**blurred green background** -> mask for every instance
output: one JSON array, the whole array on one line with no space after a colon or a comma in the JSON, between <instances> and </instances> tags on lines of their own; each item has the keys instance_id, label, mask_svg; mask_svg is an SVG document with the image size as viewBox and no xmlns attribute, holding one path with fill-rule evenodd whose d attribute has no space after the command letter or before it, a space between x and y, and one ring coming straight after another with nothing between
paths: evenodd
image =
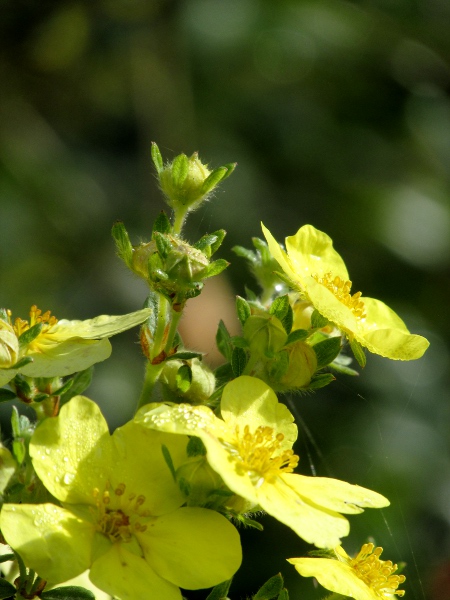
<instances>
[{"instance_id":1,"label":"blurred green background","mask_svg":"<svg viewBox=\"0 0 450 600\"><path fill-rule=\"evenodd\" d=\"M333 385L312 395L291 400L301 421L298 449L303 473L329 475L378 490L390 498L393 506L383 511L370 511L351 519L352 531L344 546L351 554L371 535L385 549L382 558L406 562L408 599L450 599L450 405L448 352L450 281L450 3L446 0L307 0L187 0L183 1L131 0L3 0L0 23L0 305L25 318L32 303L62 318L83 319L103 313L117 314L140 309L146 290L116 258L109 228L116 219L124 220L135 243L149 238L152 221L163 206L150 160L150 141L157 141L166 159L198 150L202 159L214 167L237 160L238 168L209 203L192 216L184 233L193 242L205 232L224 227L229 233L219 255L232 263L227 272L234 290L224 293L231 304L235 293L244 294L245 275L242 262L230 250L235 243L249 247L251 236L260 236L261 219L280 241L308 222L329 233L347 263L356 290L383 300L399 312L413 332L428 336L432 344L424 358L408 365L370 356L361 378L339 377ZM281 570L293 599L312 600L326 595L308 579L302 580L284 558L304 555L309 548L289 530L266 516L264 533L244 532L245 561L230 595L235 600L255 592L265 579ZM88 393L101 404L114 428L131 415L144 369L135 331L114 338L112 359L96 367L96 378ZM10 405L2 406L3 419L9 414ZM206 598L199 591L188 598Z\"/></svg>"}]
</instances>

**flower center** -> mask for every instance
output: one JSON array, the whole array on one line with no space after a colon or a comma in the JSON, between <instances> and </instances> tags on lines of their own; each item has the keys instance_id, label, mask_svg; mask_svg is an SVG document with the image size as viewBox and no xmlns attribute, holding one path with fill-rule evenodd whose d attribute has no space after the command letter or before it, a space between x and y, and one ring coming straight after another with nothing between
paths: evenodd
<instances>
[{"instance_id":1,"label":"flower center","mask_svg":"<svg viewBox=\"0 0 450 600\"><path fill-rule=\"evenodd\" d=\"M314 279L319 283L323 285L334 294L337 299L351 310L355 317L360 320L365 319L366 315L364 302L360 299L362 294L361 292L357 292L352 295L350 293L352 282L348 280L344 281L338 276L333 277L332 273L329 272L320 277L318 274L313 274Z\"/></svg>"},{"instance_id":2,"label":"flower center","mask_svg":"<svg viewBox=\"0 0 450 600\"><path fill-rule=\"evenodd\" d=\"M392 561L383 561L379 559L383 549L380 547L374 548L374 543L363 544L361 550L355 558L350 560L350 565L360 579L374 591L377 596L384 599L386 596L395 595L402 597L406 591L397 589L406 579L404 575L392 575L397 569L397 565L392 563Z\"/></svg>"},{"instance_id":3,"label":"flower center","mask_svg":"<svg viewBox=\"0 0 450 600\"><path fill-rule=\"evenodd\" d=\"M298 464L300 458L295 455L291 449L286 450L279 454L274 456L279 451L281 443L284 438L282 433L275 434L273 428L266 426L260 426L252 434L247 424L241 436L238 425L235 430L235 439L233 443L222 441L231 456L236 462L236 469L239 475L247 474L257 488L266 481L272 482L282 473L291 473Z\"/></svg>"},{"instance_id":4,"label":"flower center","mask_svg":"<svg viewBox=\"0 0 450 600\"><path fill-rule=\"evenodd\" d=\"M29 321L18 318L15 319L13 327L17 336L18 337L26 331L38 323L42 323L44 326L41 334L57 323L58 321L55 316L51 316L51 311L47 311L44 313L34 305L30 309L30 316ZM9 310L9 316L11 316L11 312Z\"/></svg>"},{"instance_id":5,"label":"flower center","mask_svg":"<svg viewBox=\"0 0 450 600\"><path fill-rule=\"evenodd\" d=\"M130 542L135 532L142 532L147 529L147 525L144 525L137 519L142 518L147 520L150 515L148 510L142 508L145 502L145 496L132 493L126 494L126 484L120 483L111 494L108 484L101 496L98 488L94 488L94 497L97 510L97 530L109 538L111 542Z\"/></svg>"}]
</instances>

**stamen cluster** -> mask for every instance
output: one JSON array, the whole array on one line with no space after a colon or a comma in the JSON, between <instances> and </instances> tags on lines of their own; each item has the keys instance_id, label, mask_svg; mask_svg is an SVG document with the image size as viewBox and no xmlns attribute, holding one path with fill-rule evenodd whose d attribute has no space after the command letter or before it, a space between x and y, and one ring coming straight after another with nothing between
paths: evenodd
<instances>
[{"instance_id":1,"label":"stamen cluster","mask_svg":"<svg viewBox=\"0 0 450 600\"><path fill-rule=\"evenodd\" d=\"M51 311L46 311L44 314L35 304L30 308L29 317L30 315L29 321L22 319L19 317L15 319L13 327L18 337L23 333L35 325L41 323L46 326L46 330L47 329L56 324L58 321L57 317L51 315ZM8 311L8 316L11 317L11 311Z\"/></svg>"},{"instance_id":2,"label":"stamen cluster","mask_svg":"<svg viewBox=\"0 0 450 600\"><path fill-rule=\"evenodd\" d=\"M355 558L350 560L350 565L354 570L356 575L368 585L380 598L384 598L389 595L396 595L401 597L405 594L405 590L397 590L398 586L403 583L406 579L404 575L393 575L398 567L390 561L383 561L379 558L383 550L380 546L374 549L374 544L368 543L362 546L361 550Z\"/></svg>"},{"instance_id":3,"label":"stamen cluster","mask_svg":"<svg viewBox=\"0 0 450 600\"><path fill-rule=\"evenodd\" d=\"M366 314L364 302L360 299L362 295L362 292L357 292L352 295L350 293L352 283L350 280L344 281L338 276L333 276L330 271L322 276L315 274L313 276L316 281L322 284L334 294L337 299L350 309L356 318L361 320L366 318Z\"/></svg>"}]
</instances>

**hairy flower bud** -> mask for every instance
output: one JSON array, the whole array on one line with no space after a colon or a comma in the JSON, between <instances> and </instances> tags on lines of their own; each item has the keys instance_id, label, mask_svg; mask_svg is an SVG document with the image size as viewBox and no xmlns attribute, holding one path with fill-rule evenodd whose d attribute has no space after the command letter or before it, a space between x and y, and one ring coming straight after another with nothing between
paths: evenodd
<instances>
[{"instance_id":1,"label":"hairy flower bud","mask_svg":"<svg viewBox=\"0 0 450 600\"><path fill-rule=\"evenodd\" d=\"M300 341L286 347L285 352L287 352L289 360L289 365L285 373L280 379L278 383L274 388L277 391L284 391L305 388L308 386L317 368L317 359L316 354L311 346L304 342Z\"/></svg>"},{"instance_id":2,"label":"hairy flower bud","mask_svg":"<svg viewBox=\"0 0 450 600\"><path fill-rule=\"evenodd\" d=\"M243 328L243 335L249 346L251 354L269 357L281 350L286 342L288 336L282 324L278 318L267 313L261 313L249 317L246 321Z\"/></svg>"},{"instance_id":3,"label":"hairy flower bud","mask_svg":"<svg viewBox=\"0 0 450 600\"><path fill-rule=\"evenodd\" d=\"M19 344L17 336L12 326L4 321L0 319L0 368L7 369L13 366L17 362L19 353Z\"/></svg>"},{"instance_id":4,"label":"hairy flower bud","mask_svg":"<svg viewBox=\"0 0 450 600\"><path fill-rule=\"evenodd\" d=\"M214 391L215 387L215 377L212 371L202 362L196 358L188 360L171 360L167 361L161 374L160 380L163 385L163 394L166 400L174 402L187 401L193 404L201 404L206 402Z\"/></svg>"}]
</instances>

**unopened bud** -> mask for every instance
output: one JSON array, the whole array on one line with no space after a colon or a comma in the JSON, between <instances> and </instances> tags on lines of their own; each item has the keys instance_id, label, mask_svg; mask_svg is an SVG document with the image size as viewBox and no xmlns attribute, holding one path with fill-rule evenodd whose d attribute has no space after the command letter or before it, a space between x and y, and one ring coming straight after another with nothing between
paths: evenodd
<instances>
[{"instance_id":1,"label":"unopened bud","mask_svg":"<svg viewBox=\"0 0 450 600\"><path fill-rule=\"evenodd\" d=\"M212 371L202 362L197 357L186 361L178 360L169 360L167 361L161 374L160 381L163 385L163 394L166 400L174 402L187 401L193 404L201 404L206 402L214 391L215 387L215 377Z\"/></svg>"},{"instance_id":2,"label":"unopened bud","mask_svg":"<svg viewBox=\"0 0 450 600\"><path fill-rule=\"evenodd\" d=\"M287 334L280 320L274 316L267 313L258 314L250 316L246 321L243 328L243 335L248 344L251 354L257 356L259 355L268 357L273 355L282 349L287 340Z\"/></svg>"},{"instance_id":3,"label":"unopened bud","mask_svg":"<svg viewBox=\"0 0 450 600\"><path fill-rule=\"evenodd\" d=\"M0 368L6 369L10 368L17 363L19 352L19 344L17 336L12 326L8 323L0 319Z\"/></svg>"}]
</instances>

